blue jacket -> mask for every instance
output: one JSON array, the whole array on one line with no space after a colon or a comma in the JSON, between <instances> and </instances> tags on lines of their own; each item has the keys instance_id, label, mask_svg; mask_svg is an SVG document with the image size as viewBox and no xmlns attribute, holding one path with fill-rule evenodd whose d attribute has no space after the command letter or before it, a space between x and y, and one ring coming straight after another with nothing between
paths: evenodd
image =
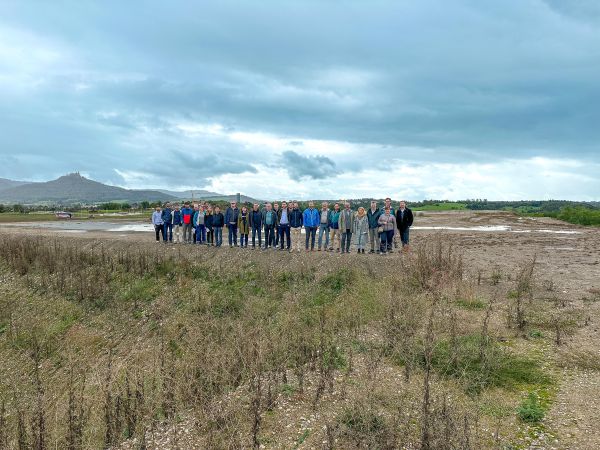
<instances>
[{"instance_id":1,"label":"blue jacket","mask_svg":"<svg viewBox=\"0 0 600 450\"><path fill-rule=\"evenodd\" d=\"M225 221L225 225L229 225L231 224L237 226L240 210L236 207L235 209L228 207L225 213L224 219Z\"/></svg>"},{"instance_id":2,"label":"blue jacket","mask_svg":"<svg viewBox=\"0 0 600 450\"><path fill-rule=\"evenodd\" d=\"M304 210L303 215L303 223L305 227L317 227L319 226L320 218L320 214L318 210L313 208L313 209L308 208Z\"/></svg>"},{"instance_id":3,"label":"blue jacket","mask_svg":"<svg viewBox=\"0 0 600 450\"><path fill-rule=\"evenodd\" d=\"M167 207L162 210L162 212L161 217L163 221L163 223L170 224L172 221L172 210L169 208Z\"/></svg>"},{"instance_id":4,"label":"blue jacket","mask_svg":"<svg viewBox=\"0 0 600 450\"><path fill-rule=\"evenodd\" d=\"M382 213L381 209L376 209L374 213L373 214L370 208L367 211L367 216L369 224L369 228L372 229L378 228L378 220Z\"/></svg>"},{"instance_id":5,"label":"blue jacket","mask_svg":"<svg viewBox=\"0 0 600 450\"><path fill-rule=\"evenodd\" d=\"M290 212L289 218L290 226L293 228L297 228L302 227L303 223L303 215L301 211L300 210L296 208L297 209L292 209Z\"/></svg>"},{"instance_id":6,"label":"blue jacket","mask_svg":"<svg viewBox=\"0 0 600 450\"><path fill-rule=\"evenodd\" d=\"M178 226L183 224L183 220L182 218L181 211L179 210L175 210L173 213L173 225Z\"/></svg>"},{"instance_id":7,"label":"blue jacket","mask_svg":"<svg viewBox=\"0 0 600 450\"><path fill-rule=\"evenodd\" d=\"M261 229L262 225L262 212L259 210L255 211L253 208L253 210L249 212L249 223L252 228Z\"/></svg>"},{"instance_id":8,"label":"blue jacket","mask_svg":"<svg viewBox=\"0 0 600 450\"><path fill-rule=\"evenodd\" d=\"M335 229L339 229L339 221L340 211L337 211L333 210L329 216L329 224L330 228Z\"/></svg>"},{"instance_id":9,"label":"blue jacket","mask_svg":"<svg viewBox=\"0 0 600 450\"><path fill-rule=\"evenodd\" d=\"M193 224L193 219L194 213L195 211L191 208L188 207L186 208L181 209L182 221L185 224Z\"/></svg>"},{"instance_id":10,"label":"blue jacket","mask_svg":"<svg viewBox=\"0 0 600 450\"><path fill-rule=\"evenodd\" d=\"M223 227L224 225L224 218L223 214L219 212L220 213L213 214L212 217L212 227Z\"/></svg>"}]
</instances>

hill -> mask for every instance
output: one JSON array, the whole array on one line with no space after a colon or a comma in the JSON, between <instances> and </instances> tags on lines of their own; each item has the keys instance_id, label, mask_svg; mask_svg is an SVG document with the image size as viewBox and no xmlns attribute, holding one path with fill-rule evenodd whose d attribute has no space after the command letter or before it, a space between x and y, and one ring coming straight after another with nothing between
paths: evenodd
<instances>
[{"instance_id":1,"label":"hill","mask_svg":"<svg viewBox=\"0 0 600 450\"><path fill-rule=\"evenodd\" d=\"M11 188L24 185L29 183L30 182L12 180L4 178L0 178L0 191Z\"/></svg>"},{"instance_id":2,"label":"hill","mask_svg":"<svg viewBox=\"0 0 600 450\"><path fill-rule=\"evenodd\" d=\"M130 190L119 187L106 185L102 183L85 178L78 173L72 173L47 182L40 182L23 184L0 190L0 203L16 203L29 204L54 203L66 204L81 203L89 203L115 201L137 202L146 201L162 201L175 200L175 197L156 190Z\"/></svg>"}]
</instances>

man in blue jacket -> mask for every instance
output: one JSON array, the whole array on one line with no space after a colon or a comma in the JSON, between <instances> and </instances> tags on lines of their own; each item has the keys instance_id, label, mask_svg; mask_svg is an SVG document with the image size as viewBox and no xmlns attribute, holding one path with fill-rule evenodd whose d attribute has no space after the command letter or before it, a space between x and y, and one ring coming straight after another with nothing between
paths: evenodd
<instances>
[{"instance_id":1,"label":"man in blue jacket","mask_svg":"<svg viewBox=\"0 0 600 450\"><path fill-rule=\"evenodd\" d=\"M276 212L272 208L272 204L267 202L265 209L262 213L262 222L264 225L265 237L265 241L264 250L268 249L275 244L275 230L278 225L278 217Z\"/></svg>"},{"instance_id":2,"label":"man in blue jacket","mask_svg":"<svg viewBox=\"0 0 600 450\"><path fill-rule=\"evenodd\" d=\"M236 202L231 202L225 213L225 225L228 229L228 240L230 249L233 246L237 247L237 228L238 224L239 210Z\"/></svg>"},{"instance_id":3,"label":"man in blue jacket","mask_svg":"<svg viewBox=\"0 0 600 450\"><path fill-rule=\"evenodd\" d=\"M182 221L182 217L179 205L175 205L175 208L172 215L173 219L174 237L174 243L181 243L182 234L182 230L181 230L183 222Z\"/></svg>"},{"instance_id":4,"label":"man in blue jacket","mask_svg":"<svg viewBox=\"0 0 600 450\"><path fill-rule=\"evenodd\" d=\"M254 202L253 208L249 215L249 221L250 227L252 231L252 248L255 249L255 240L257 234L258 236L258 246L260 250L262 243L261 235L262 229L262 213L259 209L259 204Z\"/></svg>"},{"instance_id":5,"label":"man in blue jacket","mask_svg":"<svg viewBox=\"0 0 600 450\"><path fill-rule=\"evenodd\" d=\"M305 246L307 253L309 250L309 239L310 241L310 251L314 251L316 232L319 225L320 219L320 215L318 210L314 208L314 202L309 202L309 206L303 213L303 222L305 229L306 233L306 237Z\"/></svg>"},{"instance_id":6,"label":"man in blue jacket","mask_svg":"<svg viewBox=\"0 0 600 450\"><path fill-rule=\"evenodd\" d=\"M173 237L172 226L172 212L170 203L167 203L162 211L162 215L163 225L164 231L163 232L164 242L167 243L167 241L172 242Z\"/></svg>"},{"instance_id":7,"label":"man in blue jacket","mask_svg":"<svg viewBox=\"0 0 600 450\"><path fill-rule=\"evenodd\" d=\"M378 230L379 225L378 224L379 217L382 215L381 210L377 206L377 201L371 201L371 205L369 210L367 212L367 216L369 224L369 234L370 244L371 248L369 253L373 254L375 251L380 252L380 240Z\"/></svg>"}]
</instances>

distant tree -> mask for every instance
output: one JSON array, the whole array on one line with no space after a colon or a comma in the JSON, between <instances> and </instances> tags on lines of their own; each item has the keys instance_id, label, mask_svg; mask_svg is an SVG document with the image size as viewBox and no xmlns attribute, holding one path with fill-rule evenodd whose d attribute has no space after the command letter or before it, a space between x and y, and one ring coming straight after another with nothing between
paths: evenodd
<instances>
[{"instance_id":1,"label":"distant tree","mask_svg":"<svg viewBox=\"0 0 600 450\"><path fill-rule=\"evenodd\" d=\"M2 204L0 204L0 213L2 213L6 211L6 209L4 205Z\"/></svg>"},{"instance_id":2,"label":"distant tree","mask_svg":"<svg viewBox=\"0 0 600 450\"><path fill-rule=\"evenodd\" d=\"M132 206L128 203L123 203L120 205L120 209L123 210L129 210L131 207Z\"/></svg>"},{"instance_id":3,"label":"distant tree","mask_svg":"<svg viewBox=\"0 0 600 450\"><path fill-rule=\"evenodd\" d=\"M25 208L23 205L19 204L14 204L12 208L12 211L18 213L23 213L25 212Z\"/></svg>"},{"instance_id":4,"label":"distant tree","mask_svg":"<svg viewBox=\"0 0 600 450\"><path fill-rule=\"evenodd\" d=\"M142 201L140 204L140 205L142 209L146 209L150 208L150 202L148 201Z\"/></svg>"}]
</instances>

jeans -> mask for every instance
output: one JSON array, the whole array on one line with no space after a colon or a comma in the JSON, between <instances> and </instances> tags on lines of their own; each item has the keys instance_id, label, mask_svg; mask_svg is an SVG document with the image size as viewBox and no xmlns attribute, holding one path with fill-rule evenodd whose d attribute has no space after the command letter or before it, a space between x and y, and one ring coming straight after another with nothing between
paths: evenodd
<instances>
[{"instance_id":1,"label":"jeans","mask_svg":"<svg viewBox=\"0 0 600 450\"><path fill-rule=\"evenodd\" d=\"M370 243L371 251L379 250L380 248L380 239L379 234L377 230L377 228L370 228L369 231L369 239Z\"/></svg>"},{"instance_id":2,"label":"jeans","mask_svg":"<svg viewBox=\"0 0 600 450\"><path fill-rule=\"evenodd\" d=\"M403 246L409 245L409 228L404 229L406 230L400 231L400 235L401 241Z\"/></svg>"},{"instance_id":3,"label":"jeans","mask_svg":"<svg viewBox=\"0 0 600 450\"><path fill-rule=\"evenodd\" d=\"M341 251L344 252L349 252L352 238L352 232L348 230L345 230L341 235Z\"/></svg>"},{"instance_id":4,"label":"jeans","mask_svg":"<svg viewBox=\"0 0 600 450\"><path fill-rule=\"evenodd\" d=\"M228 241L230 246L233 245L237 246L237 225L232 224L228 224Z\"/></svg>"},{"instance_id":5,"label":"jeans","mask_svg":"<svg viewBox=\"0 0 600 450\"><path fill-rule=\"evenodd\" d=\"M301 249L301 227L293 227L295 228L291 228L291 244L292 248L297 250L300 251Z\"/></svg>"},{"instance_id":6,"label":"jeans","mask_svg":"<svg viewBox=\"0 0 600 450\"><path fill-rule=\"evenodd\" d=\"M164 231L164 226L162 225L155 225L155 229L156 239L157 242L160 241L160 237L159 237L162 233L163 239L165 234Z\"/></svg>"},{"instance_id":7,"label":"jeans","mask_svg":"<svg viewBox=\"0 0 600 450\"><path fill-rule=\"evenodd\" d=\"M279 226L280 244L280 248L284 250L284 238L287 238L287 249L289 250L291 247L290 224L284 224Z\"/></svg>"},{"instance_id":8,"label":"jeans","mask_svg":"<svg viewBox=\"0 0 600 450\"><path fill-rule=\"evenodd\" d=\"M212 228L213 227L206 227L207 237L207 244L214 244L214 232Z\"/></svg>"},{"instance_id":9,"label":"jeans","mask_svg":"<svg viewBox=\"0 0 600 450\"><path fill-rule=\"evenodd\" d=\"M164 230L163 231L163 238L165 242L168 241L172 241L173 239L173 227L172 223L164 223L163 226Z\"/></svg>"},{"instance_id":10,"label":"jeans","mask_svg":"<svg viewBox=\"0 0 600 450\"><path fill-rule=\"evenodd\" d=\"M205 243L206 241L206 228L204 224L203 224L196 226L196 242Z\"/></svg>"},{"instance_id":11,"label":"jeans","mask_svg":"<svg viewBox=\"0 0 600 450\"><path fill-rule=\"evenodd\" d=\"M332 228L331 230L330 237L330 247L333 251L334 245L337 239L337 245L336 249L339 250L340 248L340 230L336 228Z\"/></svg>"},{"instance_id":12,"label":"jeans","mask_svg":"<svg viewBox=\"0 0 600 450\"><path fill-rule=\"evenodd\" d=\"M318 249L321 249L322 245L322 242L323 234L325 234L325 242L324 249L327 249L329 245L329 225L327 224L320 224L319 228L318 241Z\"/></svg>"},{"instance_id":13,"label":"jeans","mask_svg":"<svg viewBox=\"0 0 600 450\"><path fill-rule=\"evenodd\" d=\"M275 238L274 233L275 235L275 230L274 225L266 225L264 226L265 236L265 243L264 247L265 249L270 247L274 244Z\"/></svg>"},{"instance_id":14,"label":"jeans","mask_svg":"<svg viewBox=\"0 0 600 450\"><path fill-rule=\"evenodd\" d=\"M391 251L393 247L393 242L394 230L389 230L381 233L381 244L380 249L382 253L386 253L386 251Z\"/></svg>"},{"instance_id":15,"label":"jeans","mask_svg":"<svg viewBox=\"0 0 600 450\"><path fill-rule=\"evenodd\" d=\"M193 227L191 223L187 224L183 224L183 239L185 243L191 243L192 241L192 229Z\"/></svg>"},{"instance_id":16,"label":"jeans","mask_svg":"<svg viewBox=\"0 0 600 450\"><path fill-rule=\"evenodd\" d=\"M258 236L258 247L260 248L262 244L260 243L262 242L261 235L262 231L261 227L254 227L253 225L252 230L252 247L255 248L255 239L257 234Z\"/></svg>"},{"instance_id":17,"label":"jeans","mask_svg":"<svg viewBox=\"0 0 600 450\"><path fill-rule=\"evenodd\" d=\"M280 230L279 226L276 226L274 229L273 242L273 247L277 247L279 245L280 237Z\"/></svg>"},{"instance_id":18,"label":"jeans","mask_svg":"<svg viewBox=\"0 0 600 450\"><path fill-rule=\"evenodd\" d=\"M311 227L305 227L306 234L305 247L308 251L309 247L309 239L310 241L310 249L314 251L316 232L317 228L318 227L315 226Z\"/></svg>"},{"instance_id":19,"label":"jeans","mask_svg":"<svg viewBox=\"0 0 600 450\"><path fill-rule=\"evenodd\" d=\"M245 234L241 233L240 236L240 246L243 247L247 247L248 245L248 234Z\"/></svg>"},{"instance_id":20,"label":"jeans","mask_svg":"<svg viewBox=\"0 0 600 450\"><path fill-rule=\"evenodd\" d=\"M215 239L215 245L219 247L222 245L222 227L215 227L213 228Z\"/></svg>"}]
</instances>

